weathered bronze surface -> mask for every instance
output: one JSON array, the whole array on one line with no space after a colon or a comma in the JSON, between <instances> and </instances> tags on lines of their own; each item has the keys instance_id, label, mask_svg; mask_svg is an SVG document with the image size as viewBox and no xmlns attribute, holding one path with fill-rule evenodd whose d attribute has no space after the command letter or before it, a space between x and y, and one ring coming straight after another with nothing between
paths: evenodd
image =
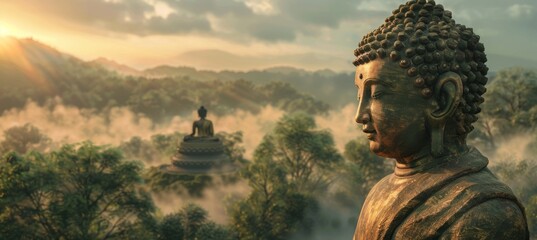
<instances>
[{"instance_id":1,"label":"weathered bronze surface","mask_svg":"<svg viewBox=\"0 0 537 240\"><path fill-rule=\"evenodd\" d=\"M185 137L184 141L189 141L194 139L199 140L215 140L214 135L214 131L213 124L210 120L206 119L207 111L202 105L198 110L198 115L200 119L196 121L193 122L192 131L190 135ZM197 131L197 136L196 134Z\"/></svg>"},{"instance_id":2,"label":"weathered bronze surface","mask_svg":"<svg viewBox=\"0 0 537 240\"><path fill-rule=\"evenodd\" d=\"M488 160L477 149L466 146L466 137L481 110L479 106L484 100L481 95L486 91L484 86L487 81L486 57L483 45L472 29L456 23L451 17L451 13L433 1L412 0L396 9L383 25L365 36L355 51L356 76L355 83L358 89L358 107L355 120L363 125L363 130L370 141L370 150L380 156L396 159L395 173L384 178L370 191L362 208L354 236L354 240L399 239L528 239L529 235L524 209L510 189L498 180L487 168Z\"/></svg>"}]
</instances>

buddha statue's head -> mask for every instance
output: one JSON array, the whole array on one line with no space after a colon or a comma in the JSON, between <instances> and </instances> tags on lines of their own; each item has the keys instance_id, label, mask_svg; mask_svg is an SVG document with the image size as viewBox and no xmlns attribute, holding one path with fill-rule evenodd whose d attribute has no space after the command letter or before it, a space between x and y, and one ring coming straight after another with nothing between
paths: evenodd
<instances>
[{"instance_id":1,"label":"buddha statue's head","mask_svg":"<svg viewBox=\"0 0 537 240\"><path fill-rule=\"evenodd\" d=\"M380 27L364 36L354 53L356 57L354 64L356 68L355 83L358 89L358 98L359 104L356 115L356 122L363 124L363 129L370 141L370 149L378 155L404 161L411 161L413 156L427 154L434 156L440 156L467 148L465 141L467 134L473 130L472 124L478 120L477 115L481 110L479 106L485 99L481 96L486 90L484 86L487 81L486 56L478 35L474 34L472 29L456 23L452 18L451 12L446 10L440 5L431 0L412 0L394 10Z\"/></svg>"},{"instance_id":2,"label":"buddha statue's head","mask_svg":"<svg viewBox=\"0 0 537 240\"><path fill-rule=\"evenodd\" d=\"M207 115L207 110L208 109L204 108L204 106L202 106L196 111L198 112L198 116L203 119L205 119Z\"/></svg>"}]
</instances>

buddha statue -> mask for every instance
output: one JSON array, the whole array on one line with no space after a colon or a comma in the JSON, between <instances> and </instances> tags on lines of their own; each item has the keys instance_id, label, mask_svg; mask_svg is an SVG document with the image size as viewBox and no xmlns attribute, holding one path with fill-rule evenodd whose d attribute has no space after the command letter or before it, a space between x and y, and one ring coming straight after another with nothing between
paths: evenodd
<instances>
[{"instance_id":1,"label":"buddha statue","mask_svg":"<svg viewBox=\"0 0 537 240\"><path fill-rule=\"evenodd\" d=\"M230 171L234 171L236 167L230 162L230 158L225 152L224 146L221 140L214 135L213 123L209 120L206 119L207 113L207 109L202 106L198 109L199 120L194 121L191 134L184 137L182 142L180 142L176 152L172 157L172 165L167 165L162 168L168 173L183 174L203 174Z\"/></svg>"},{"instance_id":2,"label":"buddha statue","mask_svg":"<svg viewBox=\"0 0 537 240\"><path fill-rule=\"evenodd\" d=\"M452 18L452 13L431 0L412 0L394 10L392 15L380 27L364 36L355 52L355 84L357 88L358 107L355 119L357 123L362 124L372 152L383 157L395 159L395 172L383 178L370 191L361 210L354 236L354 240L409 239L528 239L529 235L524 209L509 187L498 180L487 167L489 160L475 148L466 145L466 137L471 132L481 110L479 105L483 103L488 70L483 45L473 29L456 23Z\"/></svg>"},{"instance_id":3,"label":"buddha statue","mask_svg":"<svg viewBox=\"0 0 537 240\"><path fill-rule=\"evenodd\" d=\"M216 140L218 139L214 137L214 133L213 124L210 120L206 119L207 113L207 109L202 106L196 111L198 112L199 120L193 122L192 131L192 133L184 138L185 141L189 141L194 139L199 140ZM197 131L197 136L196 134Z\"/></svg>"}]
</instances>

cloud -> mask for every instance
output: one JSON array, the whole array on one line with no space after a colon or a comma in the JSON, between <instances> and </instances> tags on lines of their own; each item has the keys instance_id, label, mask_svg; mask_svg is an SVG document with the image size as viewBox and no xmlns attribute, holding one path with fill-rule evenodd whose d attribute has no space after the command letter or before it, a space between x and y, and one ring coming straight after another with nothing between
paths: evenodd
<instances>
[{"instance_id":1,"label":"cloud","mask_svg":"<svg viewBox=\"0 0 537 240\"><path fill-rule=\"evenodd\" d=\"M367 11L386 11L392 8L397 8L395 7L399 6L391 2L383 1L367 0L362 0L358 6L358 10L359 9Z\"/></svg>"},{"instance_id":2,"label":"cloud","mask_svg":"<svg viewBox=\"0 0 537 240\"><path fill-rule=\"evenodd\" d=\"M335 1L317 0L296 0L292 1L284 0L278 0L276 3L281 12L288 16L294 20L306 24L324 27L336 28L342 20L353 16L353 14L357 12L357 5L358 1L346 0Z\"/></svg>"},{"instance_id":3,"label":"cloud","mask_svg":"<svg viewBox=\"0 0 537 240\"><path fill-rule=\"evenodd\" d=\"M189 0L181 1L165 0L170 6L178 11L187 11L196 14L203 14L214 17L229 33L229 35L214 29L210 34L232 38L249 38L268 42L287 41L294 41L299 35L314 36L320 34L323 29L328 28L330 29L337 28L342 21L352 16L356 11L356 1L345 0L341 1L307 0L297 0L293 1L279 0L255 0L233 1L221 1L215 0L201 1Z\"/></svg>"},{"instance_id":4,"label":"cloud","mask_svg":"<svg viewBox=\"0 0 537 240\"><path fill-rule=\"evenodd\" d=\"M30 6L41 15L47 15L61 18L67 21L108 31L132 34L140 36L153 35L182 35L196 33L206 36L214 36L233 40L242 39L259 40L267 42L292 41L301 35L310 36L316 36L326 29L333 29L338 27L342 21L356 16L358 2L349 0L332 1L318 0L296 0L292 1L282 0L207 0L203 1L191 0L55 0L54 3L35 0L21 0L18 4L22 6ZM223 27L217 29L216 22Z\"/></svg>"},{"instance_id":5,"label":"cloud","mask_svg":"<svg viewBox=\"0 0 537 240\"><path fill-rule=\"evenodd\" d=\"M152 17L141 24L143 25L135 25L136 23L125 25L122 24L118 26L118 30L127 30L132 29L135 33L140 35L161 34L177 34L194 32L199 31L210 31L211 27L209 22L207 19L191 15L185 14L172 13L166 18L158 16Z\"/></svg>"},{"instance_id":6,"label":"cloud","mask_svg":"<svg viewBox=\"0 0 537 240\"><path fill-rule=\"evenodd\" d=\"M4 112L0 117L0 133L14 126L21 126L29 122L38 128L46 135L51 138L56 145L79 142L89 140L97 144L106 144L117 145L135 136L147 139L156 134L169 134L175 132L183 133L190 131L192 122L197 116L194 110L191 117L174 116L168 123L157 124L145 116L133 112L125 107L116 107L104 112L98 112L92 109L84 109L64 105L59 98L54 101L45 107L30 101L22 109L12 109ZM275 123L285 112L267 105L257 115L243 110L237 110L233 115L215 116L208 116L214 123L216 132L230 132L243 131L243 138L247 156L250 157L265 134L270 131ZM4 137L0 135L0 141Z\"/></svg>"},{"instance_id":7,"label":"cloud","mask_svg":"<svg viewBox=\"0 0 537 240\"><path fill-rule=\"evenodd\" d=\"M195 203L207 211L209 219L220 224L229 224L230 217L227 212L227 206L233 203L232 199L241 199L247 197L251 190L247 183L242 180L231 185L223 183L221 178L214 176L212 185L202 191L203 198L189 196L172 191L152 192L151 194L155 204L163 214L170 214L175 213L185 206L190 203Z\"/></svg>"},{"instance_id":8,"label":"cloud","mask_svg":"<svg viewBox=\"0 0 537 240\"><path fill-rule=\"evenodd\" d=\"M174 9L164 3L159 1L141 0L55 0L53 4L49 1L27 0L22 0L17 3L27 10L27 6L42 15L47 15L84 25L115 32L135 34L141 36L159 34L185 34L193 32L204 32L211 31L211 26L208 20L205 16L196 15L195 12L183 11L180 9Z\"/></svg>"},{"instance_id":9,"label":"cloud","mask_svg":"<svg viewBox=\"0 0 537 240\"><path fill-rule=\"evenodd\" d=\"M277 13L277 11L274 6L274 5L271 0L245 0L244 2L246 6L250 8L254 13L262 15L273 15Z\"/></svg>"},{"instance_id":10,"label":"cloud","mask_svg":"<svg viewBox=\"0 0 537 240\"><path fill-rule=\"evenodd\" d=\"M194 33L204 36L217 37L234 41L291 42L302 36L317 37L322 34L330 34L346 21L371 23L371 29L382 23L384 18L390 15L390 11L406 1L398 0L392 4L369 0L339 0L335 1L317 0L190 0L54 0L54 3L35 0L21 0L19 5L32 6L42 13L57 16L86 25L110 31L144 36L151 35L183 35ZM514 18L534 15L535 5L518 1L511 3L485 4L481 1L471 1L454 0L444 3L446 7L454 12L455 19L471 21L475 18L497 18L507 11L508 15ZM495 6L506 5L501 8Z\"/></svg>"},{"instance_id":11,"label":"cloud","mask_svg":"<svg viewBox=\"0 0 537 240\"><path fill-rule=\"evenodd\" d=\"M361 126L354 121L354 117L357 105L354 103L350 103L339 109L335 109L325 116L317 116L315 119L317 124L319 128L324 129L328 129L332 132L336 146L340 151L342 153L343 153L345 145L350 141L358 137L365 138L365 134L363 134L361 130Z\"/></svg>"},{"instance_id":12,"label":"cloud","mask_svg":"<svg viewBox=\"0 0 537 240\"><path fill-rule=\"evenodd\" d=\"M56 145L79 142L89 140L97 144L106 144L117 145L135 136L147 139L156 134L169 134L175 132L189 132L192 122L197 116L194 110L191 117L174 116L168 123L157 124L140 114L135 113L124 107L118 107L102 112L98 112L92 109L84 109L64 105L60 99L56 99L44 107L30 101L22 109L13 109L6 111L0 115L0 133L14 126L21 126L29 122L38 128L46 135L51 138ZM277 121L286 113L281 110L270 106L265 106L256 114L238 109L234 114L219 116L209 116L210 120L214 122L216 132L230 132L243 131L243 141L247 158L251 158L254 150L261 141L264 135L271 131ZM352 120L356 104L349 104L342 108L330 111L328 115L315 117L320 129L328 129L332 132L338 148L341 152L346 143L361 134ZM4 140L2 134L0 134L0 140Z\"/></svg>"},{"instance_id":13,"label":"cloud","mask_svg":"<svg viewBox=\"0 0 537 240\"><path fill-rule=\"evenodd\" d=\"M516 18L531 16L533 14L533 10L534 10L533 6L526 4L515 4L511 6L506 10L511 17Z\"/></svg>"},{"instance_id":14,"label":"cloud","mask_svg":"<svg viewBox=\"0 0 537 240\"><path fill-rule=\"evenodd\" d=\"M101 44L111 46L109 39L128 39L117 49L126 48L129 41L144 42L155 45L154 39L165 39L166 45L174 45L177 39L177 45L173 50L168 46L162 56L169 58L176 54L194 50L207 49L217 49L243 55L259 54L260 50L280 45L286 45L296 53L329 54L352 60L352 52L362 36L382 24L391 11L407 1L403 0L388 1L360 0L198 0L52 0L48 1L30 0L0 1L0 16L10 16L14 18L23 13L34 21L42 21L48 23L48 27L68 28L72 30L94 34L98 33L103 40ZM537 38L537 31L530 31L537 20L537 2L525 0L477 0L473 1L459 0L442 1L436 0L437 4L442 4L448 10L452 11L456 21L474 29L485 45L487 53L492 53L535 60L537 49L530 47L532 39ZM41 37L51 35L50 39L64 39L67 34L53 36L54 32L36 27L33 31L44 31ZM119 56L105 56L128 62L133 62L123 56L136 52L128 49ZM152 62L160 60L148 60L147 53L136 62ZM287 52L275 50L274 53L282 55Z\"/></svg>"}]
</instances>

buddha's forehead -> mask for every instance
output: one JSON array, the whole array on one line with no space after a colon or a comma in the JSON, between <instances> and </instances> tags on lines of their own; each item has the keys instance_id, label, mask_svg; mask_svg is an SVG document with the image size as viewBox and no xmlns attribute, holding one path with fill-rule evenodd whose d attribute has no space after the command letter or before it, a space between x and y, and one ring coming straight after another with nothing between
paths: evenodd
<instances>
[{"instance_id":1,"label":"buddha's forehead","mask_svg":"<svg viewBox=\"0 0 537 240\"><path fill-rule=\"evenodd\" d=\"M392 62L382 59L379 59L357 66L356 70L355 79L355 85L359 87L363 84L365 80L374 79L380 82L383 82L389 85L399 84L402 82L407 82L407 78L403 69Z\"/></svg>"}]
</instances>

